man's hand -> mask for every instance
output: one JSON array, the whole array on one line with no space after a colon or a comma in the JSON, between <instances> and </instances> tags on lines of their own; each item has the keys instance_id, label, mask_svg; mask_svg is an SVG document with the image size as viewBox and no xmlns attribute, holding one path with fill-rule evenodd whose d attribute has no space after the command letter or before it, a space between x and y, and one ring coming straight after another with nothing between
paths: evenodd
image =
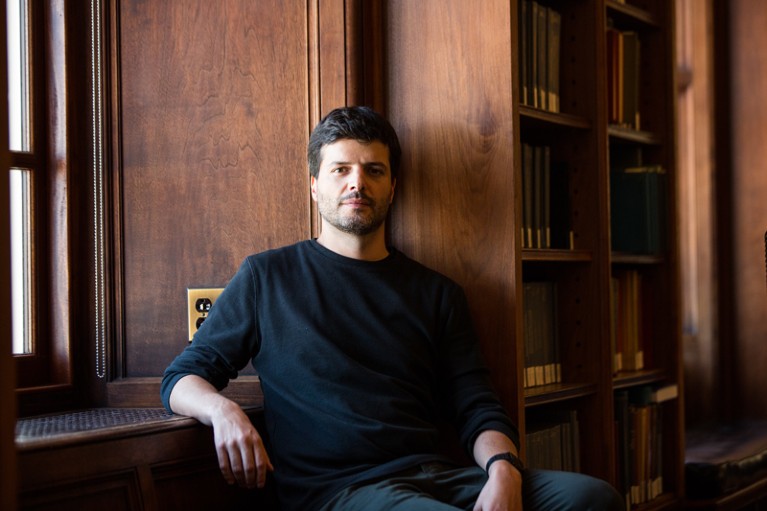
<instances>
[{"instance_id":1,"label":"man's hand","mask_svg":"<svg viewBox=\"0 0 767 511\"><path fill-rule=\"evenodd\" d=\"M260 435L247 416L237 404L228 400L221 403L219 410L211 416L215 443L220 469L226 481L230 484L238 484L246 488L264 487L267 473L273 470L272 466Z\"/></svg>"},{"instance_id":2,"label":"man's hand","mask_svg":"<svg viewBox=\"0 0 767 511\"><path fill-rule=\"evenodd\" d=\"M180 379L172 389L170 397L170 407L175 413L192 417L209 426L213 426L215 444L220 468L224 478L230 484L238 484L247 488L264 487L267 475L273 468L265 449L260 435L240 406L222 395L207 381L195 375L187 375Z\"/></svg>"},{"instance_id":3,"label":"man's hand","mask_svg":"<svg viewBox=\"0 0 767 511\"><path fill-rule=\"evenodd\" d=\"M474 507L474 511L522 511L522 477L518 470L508 463L504 461L497 461L491 465L488 480L481 492Z\"/></svg>"},{"instance_id":4,"label":"man's hand","mask_svg":"<svg viewBox=\"0 0 767 511\"><path fill-rule=\"evenodd\" d=\"M489 466L488 480L480 493L473 511L522 511L522 475L513 465L503 460L497 460ZM507 436L499 432L491 430L485 430L478 436L473 448L474 458L478 465L484 468L491 457L496 454L506 452L517 455L517 448Z\"/></svg>"}]
</instances>

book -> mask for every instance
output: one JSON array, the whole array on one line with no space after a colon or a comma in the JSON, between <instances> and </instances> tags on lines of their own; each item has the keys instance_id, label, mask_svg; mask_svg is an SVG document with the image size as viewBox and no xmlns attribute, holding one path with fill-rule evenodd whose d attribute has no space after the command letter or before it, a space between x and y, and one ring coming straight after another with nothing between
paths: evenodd
<instances>
[{"instance_id":1,"label":"book","mask_svg":"<svg viewBox=\"0 0 767 511\"><path fill-rule=\"evenodd\" d=\"M607 44L606 42L607 52L607 83L608 105L607 111L608 115L608 123L613 124L618 124L620 119L618 104L619 102L619 82L618 77L619 69L619 54L620 50L619 45L619 41L621 36L620 31L610 26L606 29Z\"/></svg>"},{"instance_id":2,"label":"book","mask_svg":"<svg viewBox=\"0 0 767 511\"><path fill-rule=\"evenodd\" d=\"M637 32L631 31L621 31L615 27L612 19L608 19L608 26L606 30L608 114L608 123L636 130L640 129L640 109L639 105L640 91L640 73L641 41Z\"/></svg>"},{"instance_id":3,"label":"book","mask_svg":"<svg viewBox=\"0 0 767 511\"><path fill-rule=\"evenodd\" d=\"M612 368L613 374L619 373L623 368L623 348L622 343L619 343L618 336L618 315L619 311L618 304L618 298L620 290L620 280L616 277L612 275L611 280L610 309L610 332L612 360Z\"/></svg>"},{"instance_id":4,"label":"book","mask_svg":"<svg viewBox=\"0 0 767 511\"><path fill-rule=\"evenodd\" d=\"M532 221L533 235L533 248L543 248L543 209L544 207L543 198L544 148L536 145L533 149L533 188L532 205L533 217Z\"/></svg>"},{"instance_id":5,"label":"book","mask_svg":"<svg viewBox=\"0 0 767 511\"><path fill-rule=\"evenodd\" d=\"M560 72L561 19L561 14L554 9L548 8L547 11L548 16L547 31L547 89L548 97L547 106L549 111L554 112L559 112Z\"/></svg>"},{"instance_id":6,"label":"book","mask_svg":"<svg viewBox=\"0 0 767 511\"><path fill-rule=\"evenodd\" d=\"M652 400L656 389L652 386L641 386L633 389L617 391L615 395L615 427L619 481L618 485L625 498L627 509L646 503L658 497L663 492L663 465L662 460L663 432L663 416L661 404ZM673 385L661 387L673 389Z\"/></svg>"},{"instance_id":7,"label":"book","mask_svg":"<svg viewBox=\"0 0 767 511\"><path fill-rule=\"evenodd\" d=\"M658 404L678 398L678 384L665 384L663 385L644 385L630 389L629 396L632 403L640 405Z\"/></svg>"},{"instance_id":8,"label":"book","mask_svg":"<svg viewBox=\"0 0 767 511\"><path fill-rule=\"evenodd\" d=\"M533 193L534 151L532 146L522 142L522 169L523 207L522 246L525 248L533 248Z\"/></svg>"},{"instance_id":9,"label":"book","mask_svg":"<svg viewBox=\"0 0 767 511\"><path fill-rule=\"evenodd\" d=\"M577 411L573 410L550 412L536 418L528 427L525 436L525 442L527 457L526 463L529 468L552 470L561 470L575 472L580 472L580 434Z\"/></svg>"},{"instance_id":10,"label":"book","mask_svg":"<svg viewBox=\"0 0 767 511\"><path fill-rule=\"evenodd\" d=\"M521 0L519 10L519 67L521 104L554 112L559 112L561 34L562 28L562 16L558 11L532 0Z\"/></svg>"},{"instance_id":11,"label":"book","mask_svg":"<svg viewBox=\"0 0 767 511\"><path fill-rule=\"evenodd\" d=\"M530 3L529 0L521 0L519 3L519 65L520 91L521 103L524 105L530 105L528 89L529 85L529 38L528 34L529 28L528 11Z\"/></svg>"},{"instance_id":12,"label":"book","mask_svg":"<svg viewBox=\"0 0 767 511\"><path fill-rule=\"evenodd\" d=\"M542 163L541 194L541 225L542 237L541 248L551 248L551 156L551 150L549 146L544 146L542 149Z\"/></svg>"},{"instance_id":13,"label":"book","mask_svg":"<svg viewBox=\"0 0 767 511\"><path fill-rule=\"evenodd\" d=\"M621 67L623 75L621 80L622 88L618 95L622 98L622 108L620 114L620 125L629 128L637 130L640 128L639 97L639 76L640 54L640 40L637 32L624 32L621 34L622 46L622 54L623 64Z\"/></svg>"},{"instance_id":14,"label":"book","mask_svg":"<svg viewBox=\"0 0 767 511\"><path fill-rule=\"evenodd\" d=\"M537 44L535 57L537 61L537 76L536 80L537 86L537 107L544 110L548 109L548 85L547 70L548 72L547 57L548 54L547 47L548 8L534 2L536 17L536 32Z\"/></svg>"},{"instance_id":15,"label":"book","mask_svg":"<svg viewBox=\"0 0 767 511\"><path fill-rule=\"evenodd\" d=\"M524 379L525 387L532 387L554 383L558 383L562 381L558 331L556 283L549 281L525 282L523 286L523 319L524 323L525 371Z\"/></svg>"},{"instance_id":16,"label":"book","mask_svg":"<svg viewBox=\"0 0 767 511\"><path fill-rule=\"evenodd\" d=\"M641 287L641 276L637 270L617 270L611 278L611 317L611 323L613 330L613 368L614 372L625 371L635 371L643 369L645 365L645 332L642 325L645 320L645 310Z\"/></svg>"},{"instance_id":17,"label":"book","mask_svg":"<svg viewBox=\"0 0 767 511\"><path fill-rule=\"evenodd\" d=\"M665 171L661 166L645 165L610 172L611 236L612 251L638 254L659 255L665 250L665 240L666 176Z\"/></svg>"},{"instance_id":18,"label":"book","mask_svg":"<svg viewBox=\"0 0 767 511\"><path fill-rule=\"evenodd\" d=\"M572 217L570 209L570 182L567 164L553 161L549 155L549 212L550 248L574 250L574 234L572 226Z\"/></svg>"},{"instance_id":19,"label":"book","mask_svg":"<svg viewBox=\"0 0 767 511\"><path fill-rule=\"evenodd\" d=\"M538 65L539 39L538 34L539 28L538 19L541 6L536 2L532 1L529 3L528 14L529 23L527 32L529 40L528 48L529 52L529 80L530 84L529 89L530 98L528 103L530 107L540 108L539 100L540 96L539 91L540 86L538 76L539 76Z\"/></svg>"},{"instance_id":20,"label":"book","mask_svg":"<svg viewBox=\"0 0 767 511\"><path fill-rule=\"evenodd\" d=\"M571 235L569 205L569 195L567 171L565 165L552 163L550 146L534 146L522 142L522 182L523 220L521 228L523 248L545 249L550 248L572 248L570 244ZM557 174L552 177L552 171Z\"/></svg>"},{"instance_id":21,"label":"book","mask_svg":"<svg viewBox=\"0 0 767 511\"><path fill-rule=\"evenodd\" d=\"M631 506L631 472L630 467L631 463L629 407L628 392L624 390L615 392L614 408L615 418L615 428L616 460L618 464L618 481L617 488L624 498L627 511Z\"/></svg>"}]
</instances>

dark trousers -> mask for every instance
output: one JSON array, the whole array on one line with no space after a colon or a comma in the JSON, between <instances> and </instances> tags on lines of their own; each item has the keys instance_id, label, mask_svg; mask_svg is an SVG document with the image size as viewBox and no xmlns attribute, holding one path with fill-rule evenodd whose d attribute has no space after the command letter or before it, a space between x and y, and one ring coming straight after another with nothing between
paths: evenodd
<instances>
[{"instance_id":1,"label":"dark trousers","mask_svg":"<svg viewBox=\"0 0 767 511\"><path fill-rule=\"evenodd\" d=\"M342 491L323 507L321 511L439 511L472 510L479 494L487 479L485 472L480 467L459 468L439 463L428 463L402 472L384 480L353 486ZM604 481L585 475L567 472L539 470L527 470L523 476L523 511L623 511L625 507L623 500L615 489Z\"/></svg>"}]
</instances>

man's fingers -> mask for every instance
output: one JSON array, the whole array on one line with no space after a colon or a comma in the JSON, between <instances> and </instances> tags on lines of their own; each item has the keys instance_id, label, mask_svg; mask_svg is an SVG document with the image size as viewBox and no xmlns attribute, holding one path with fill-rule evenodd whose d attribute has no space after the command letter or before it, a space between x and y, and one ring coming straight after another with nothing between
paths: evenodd
<instances>
[{"instance_id":1,"label":"man's fingers","mask_svg":"<svg viewBox=\"0 0 767 511\"><path fill-rule=\"evenodd\" d=\"M220 469L225 480L230 484L236 484L249 488L261 487L265 486L267 473L273 469L262 440L257 431L243 413L240 421L236 415L232 420L226 419L213 423L216 447Z\"/></svg>"},{"instance_id":2,"label":"man's fingers","mask_svg":"<svg viewBox=\"0 0 767 511\"><path fill-rule=\"evenodd\" d=\"M242 477L241 484L248 488L252 488L256 486L260 480L260 476L257 472L258 469L255 462L255 456L252 448L246 445L242 447L240 454L242 461Z\"/></svg>"},{"instance_id":3,"label":"man's fingers","mask_svg":"<svg viewBox=\"0 0 767 511\"><path fill-rule=\"evenodd\" d=\"M257 470L258 480L257 484L259 488L263 488L265 486L268 473L274 470L269 458L265 450L261 449L255 451L256 457L256 464Z\"/></svg>"},{"instance_id":4,"label":"man's fingers","mask_svg":"<svg viewBox=\"0 0 767 511\"><path fill-rule=\"evenodd\" d=\"M217 447L217 453L219 464L220 470L225 480L229 484L235 484L236 480L233 473L231 469L230 461L228 453L225 447Z\"/></svg>"}]
</instances>

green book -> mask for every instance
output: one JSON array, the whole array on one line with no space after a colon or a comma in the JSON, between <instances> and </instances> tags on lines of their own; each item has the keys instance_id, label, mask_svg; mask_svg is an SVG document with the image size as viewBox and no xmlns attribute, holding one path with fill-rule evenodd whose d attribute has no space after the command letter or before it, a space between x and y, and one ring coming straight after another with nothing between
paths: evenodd
<instances>
[{"instance_id":1,"label":"green book","mask_svg":"<svg viewBox=\"0 0 767 511\"><path fill-rule=\"evenodd\" d=\"M610 173L611 208L611 243L613 251L637 254L660 255L665 249L665 235L666 173L658 166L644 166L624 169L625 170Z\"/></svg>"}]
</instances>

